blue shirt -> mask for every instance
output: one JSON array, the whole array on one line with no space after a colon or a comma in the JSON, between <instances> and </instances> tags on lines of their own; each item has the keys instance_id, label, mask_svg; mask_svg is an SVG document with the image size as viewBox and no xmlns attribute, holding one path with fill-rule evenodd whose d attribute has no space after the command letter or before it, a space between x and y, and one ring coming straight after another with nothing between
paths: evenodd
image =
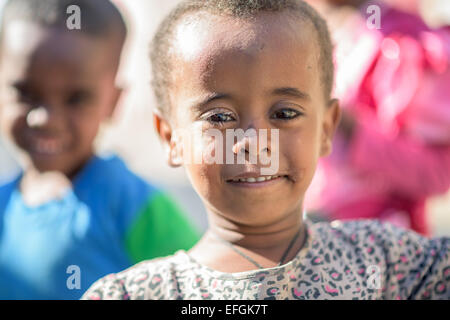
<instances>
[{"instance_id":1,"label":"blue shirt","mask_svg":"<svg viewBox=\"0 0 450 320\"><path fill-rule=\"evenodd\" d=\"M95 155L72 182L73 187L62 199L52 201L37 207L29 207L24 201L18 187L21 175L12 181L0 187L0 299L79 299L94 281L107 274L120 271L142 260L170 254L181 248L188 249L198 240L198 233L189 223L184 215L166 195L131 172L118 157L101 158Z\"/></svg>"}]
</instances>

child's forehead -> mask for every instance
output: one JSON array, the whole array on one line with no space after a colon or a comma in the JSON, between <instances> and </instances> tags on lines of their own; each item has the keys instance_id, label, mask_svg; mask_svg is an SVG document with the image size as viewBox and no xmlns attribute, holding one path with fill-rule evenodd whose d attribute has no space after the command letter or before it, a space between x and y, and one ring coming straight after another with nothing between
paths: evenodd
<instances>
[{"instance_id":1,"label":"child's forehead","mask_svg":"<svg viewBox=\"0 0 450 320\"><path fill-rule=\"evenodd\" d=\"M91 37L87 36L80 32L76 33L54 28L42 27L30 22L19 20L15 20L10 22L5 30L4 37L1 44L1 60L11 62L6 65L2 63L3 67L7 67L8 64L14 64L17 69L32 68L40 65L45 66L51 65L54 66L63 64L69 67L77 69L88 69L106 60L104 57L108 54L107 47L100 42Z\"/></svg>"},{"instance_id":2,"label":"child's forehead","mask_svg":"<svg viewBox=\"0 0 450 320\"><path fill-rule=\"evenodd\" d=\"M292 87L295 81L297 85L308 82L318 83L319 53L314 30L306 23L299 22L295 20L290 21L281 15L271 14L261 14L257 19L249 20L217 16L200 17L196 19L190 18L180 23L174 34L174 44L173 48L175 57L172 70L175 90L172 95L184 90L188 81L191 88L190 93L195 92L194 88L202 88L210 91L230 89L236 86L239 81L244 85L249 82L262 84L258 88Z\"/></svg>"},{"instance_id":3,"label":"child's forehead","mask_svg":"<svg viewBox=\"0 0 450 320\"><path fill-rule=\"evenodd\" d=\"M281 50L297 49L301 45L305 51L311 49L310 43L316 43L314 38L316 34L308 21L293 17L289 15L280 13L262 13L251 19L247 19L215 15L204 13L199 13L187 17L180 22L174 31L173 51L183 59L187 61L204 58L209 59L213 56L227 50L237 50L251 54L257 54L267 45L279 46Z\"/></svg>"}]
</instances>

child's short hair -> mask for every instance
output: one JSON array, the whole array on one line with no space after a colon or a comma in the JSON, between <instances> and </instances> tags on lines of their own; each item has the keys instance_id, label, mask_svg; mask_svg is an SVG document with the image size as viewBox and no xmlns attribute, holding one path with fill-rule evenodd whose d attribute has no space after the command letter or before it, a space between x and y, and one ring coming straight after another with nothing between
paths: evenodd
<instances>
[{"instance_id":1,"label":"child's short hair","mask_svg":"<svg viewBox=\"0 0 450 320\"><path fill-rule=\"evenodd\" d=\"M333 84L334 72L334 68L332 54L332 45L327 25L324 19L309 5L303 1L299 0L185 0L178 5L163 21L160 25L153 39L151 46L151 57L153 77L152 83L155 96L157 100L157 107L164 115L171 108L168 97L168 89L171 85L170 80L170 73L172 69L169 52L172 42L173 31L179 22L185 15L201 12L205 12L217 15L230 16L245 19L249 19L253 18L262 12L281 12L286 11L292 13L294 17L304 20L309 20L313 25L317 33L317 38L320 49L319 66L321 70L321 79L324 89L324 93L327 100L330 98Z\"/></svg>"},{"instance_id":2,"label":"child's short hair","mask_svg":"<svg viewBox=\"0 0 450 320\"><path fill-rule=\"evenodd\" d=\"M67 21L70 15L67 11L68 7L72 5L76 5L80 8L81 16L81 24L79 30L75 29L70 31L78 32L102 39L109 37L117 42L120 49L122 48L126 38L127 32L126 24L121 14L114 4L108 0L9 0L5 5L3 9L1 30L0 33L0 47L3 40L5 27L13 20L20 20L35 23L43 27L67 29Z\"/></svg>"}]
</instances>

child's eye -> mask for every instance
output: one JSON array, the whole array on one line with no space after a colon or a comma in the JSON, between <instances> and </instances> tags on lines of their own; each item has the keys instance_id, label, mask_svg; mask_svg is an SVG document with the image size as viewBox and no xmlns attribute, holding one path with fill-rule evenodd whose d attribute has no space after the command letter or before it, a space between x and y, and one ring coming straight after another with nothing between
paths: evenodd
<instances>
[{"instance_id":1,"label":"child's eye","mask_svg":"<svg viewBox=\"0 0 450 320\"><path fill-rule=\"evenodd\" d=\"M69 95L66 101L67 104L71 106L77 106L85 103L88 102L91 97L90 93L87 91L83 90L79 90L74 92Z\"/></svg>"},{"instance_id":2,"label":"child's eye","mask_svg":"<svg viewBox=\"0 0 450 320\"><path fill-rule=\"evenodd\" d=\"M18 102L28 104L32 104L36 100L25 86L19 85L14 85L10 88L12 88L12 92Z\"/></svg>"},{"instance_id":3,"label":"child's eye","mask_svg":"<svg viewBox=\"0 0 450 320\"><path fill-rule=\"evenodd\" d=\"M276 111L271 115L271 119L289 120L292 119L296 118L299 116L303 115L303 113L293 109L287 108L283 109L281 109Z\"/></svg>"},{"instance_id":4,"label":"child's eye","mask_svg":"<svg viewBox=\"0 0 450 320\"><path fill-rule=\"evenodd\" d=\"M222 124L226 122L234 121L236 120L231 113L220 112L218 113L210 114L208 115L207 113L203 119L213 124Z\"/></svg>"}]
</instances>

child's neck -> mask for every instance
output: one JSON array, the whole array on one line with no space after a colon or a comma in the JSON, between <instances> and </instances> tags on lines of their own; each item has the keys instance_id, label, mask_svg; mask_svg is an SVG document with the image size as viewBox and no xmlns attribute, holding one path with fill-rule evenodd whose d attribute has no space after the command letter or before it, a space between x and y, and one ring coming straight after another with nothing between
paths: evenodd
<instances>
[{"instance_id":1,"label":"child's neck","mask_svg":"<svg viewBox=\"0 0 450 320\"><path fill-rule=\"evenodd\" d=\"M301 210L296 210L291 213L286 215L284 219L274 224L267 226L243 226L232 222L216 214L209 214L209 219L210 227L203 237L199 242L189 253L197 261L215 270L225 272L238 272L258 269L254 263L237 253L236 249L265 268L275 267L279 264L281 258L291 243L292 245L283 262L286 263L293 259L304 244L306 237L306 230L302 218ZM225 245L224 241L231 245Z\"/></svg>"}]
</instances>

